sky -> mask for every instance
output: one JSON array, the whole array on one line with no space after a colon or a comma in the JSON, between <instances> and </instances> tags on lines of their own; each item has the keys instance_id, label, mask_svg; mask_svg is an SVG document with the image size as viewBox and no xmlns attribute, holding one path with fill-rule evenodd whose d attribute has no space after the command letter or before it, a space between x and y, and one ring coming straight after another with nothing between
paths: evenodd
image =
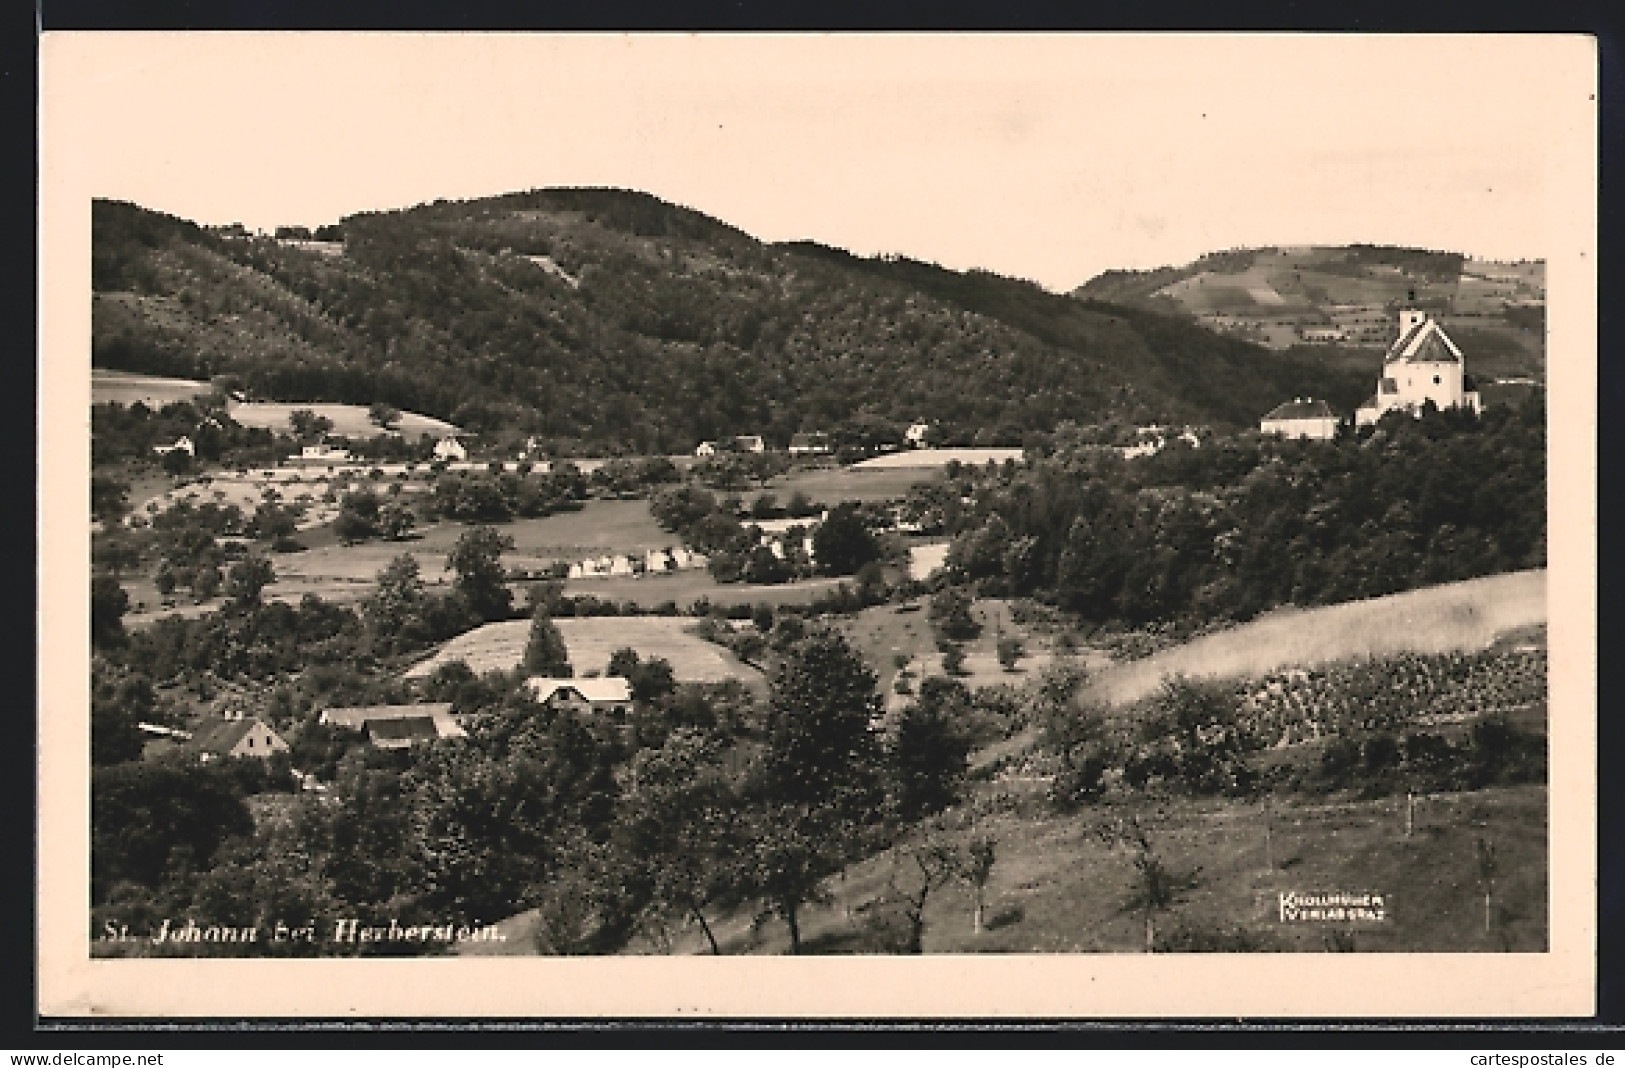
<instances>
[{"instance_id":1,"label":"sky","mask_svg":"<svg viewBox=\"0 0 1625 1068\"><path fill-rule=\"evenodd\" d=\"M1593 60L1587 40L1552 36L1154 35L633 35L226 33L46 34L41 53L44 132L73 131L63 152L94 192L205 223L241 222L253 229L330 223L349 213L548 186L585 185L638 189L705 212L765 240L812 239L866 255L893 252L961 269L979 267L1067 291L1104 270L1182 264L1205 252L1245 246L1362 242L1411 245L1495 258L1544 258L1551 143L1579 82L1562 74Z\"/></svg>"}]
</instances>

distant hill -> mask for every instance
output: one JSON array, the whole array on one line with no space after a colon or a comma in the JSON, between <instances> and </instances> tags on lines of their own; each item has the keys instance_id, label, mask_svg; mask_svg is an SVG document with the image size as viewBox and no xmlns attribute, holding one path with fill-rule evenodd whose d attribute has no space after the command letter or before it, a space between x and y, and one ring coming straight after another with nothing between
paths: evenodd
<instances>
[{"instance_id":1,"label":"distant hill","mask_svg":"<svg viewBox=\"0 0 1625 1068\"><path fill-rule=\"evenodd\" d=\"M1347 365L1365 357L1346 357L1340 350L1352 348L1363 351L1387 346L1397 333L1397 309L1404 303L1430 309L1467 353L1470 368L1480 377L1538 376L1543 372L1545 273L1543 261L1507 263L1469 258L1459 253L1374 245L1242 249L1210 254L1184 266L1140 271L1107 270L1072 293L1083 300L1110 301L1186 318L1214 332L1280 348L1303 346L1324 349L1328 361Z\"/></svg>"},{"instance_id":2,"label":"distant hill","mask_svg":"<svg viewBox=\"0 0 1625 1068\"><path fill-rule=\"evenodd\" d=\"M1171 421L1244 427L1286 396L1315 395L1349 409L1367 393L1375 364L1338 362L1319 352L1272 350L1142 306L1125 291L1122 303L1071 300L1024 281L895 258L862 258L811 243L765 244L726 223L641 193L602 189L549 189L350 216L313 232L289 230L282 239L205 227L121 202L93 204L93 362L97 367L197 379L224 375L259 401L367 403L382 401L478 431L534 433L562 445L684 453L700 440L752 432L782 446L799 429L888 437L916 418L938 422L955 444L1013 445L1060 422Z\"/></svg>"}]
</instances>

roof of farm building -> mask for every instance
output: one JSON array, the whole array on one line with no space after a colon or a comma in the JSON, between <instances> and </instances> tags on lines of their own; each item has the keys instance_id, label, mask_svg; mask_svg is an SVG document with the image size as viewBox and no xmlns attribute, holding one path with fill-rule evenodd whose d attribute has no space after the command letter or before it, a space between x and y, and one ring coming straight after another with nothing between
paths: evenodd
<instances>
[{"instance_id":1,"label":"roof of farm building","mask_svg":"<svg viewBox=\"0 0 1625 1068\"><path fill-rule=\"evenodd\" d=\"M1325 400L1298 399L1280 405L1264 416L1263 421L1274 421L1337 418L1336 414Z\"/></svg>"},{"instance_id":2,"label":"roof of farm building","mask_svg":"<svg viewBox=\"0 0 1625 1068\"><path fill-rule=\"evenodd\" d=\"M436 724L443 736L460 731L451 717L452 703L434 703L330 708L323 711L320 717L321 723L359 730L383 721L420 718L428 718Z\"/></svg>"},{"instance_id":3,"label":"roof of farm building","mask_svg":"<svg viewBox=\"0 0 1625 1068\"><path fill-rule=\"evenodd\" d=\"M630 680L617 676L593 678L557 678L535 677L526 680L526 686L538 702L546 702L557 692L564 689L574 689L590 702L626 702L631 700Z\"/></svg>"},{"instance_id":4,"label":"roof of farm building","mask_svg":"<svg viewBox=\"0 0 1625 1068\"><path fill-rule=\"evenodd\" d=\"M211 717L200 722L192 734L191 745L195 748L221 755L228 754L260 721L254 718L232 718Z\"/></svg>"}]
</instances>

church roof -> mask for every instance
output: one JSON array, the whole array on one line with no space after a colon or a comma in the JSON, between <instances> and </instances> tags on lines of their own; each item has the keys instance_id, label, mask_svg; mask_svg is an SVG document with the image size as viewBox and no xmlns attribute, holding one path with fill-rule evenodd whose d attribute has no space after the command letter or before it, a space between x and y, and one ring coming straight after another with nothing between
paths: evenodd
<instances>
[{"instance_id":1,"label":"church roof","mask_svg":"<svg viewBox=\"0 0 1625 1068\"><path fill-rule=\"evenodd\" d=\"M1385 362L1436 363L1460 362L1463 358L1462 353L1434 319L1425 319L1401 336L1388 351Z\"/></svg>"},{"instance_id":2,"label":"church roof","mask_svg":"<svg viewBox=\"0 0 1625 1068\"><path fill-rule=\"evenodd\" d=\"M1300 399L1282 404L1264 416L1262 421L1270 421L1337 418L1336 414L1325 400Z\"/></svg>"}]
</instances>

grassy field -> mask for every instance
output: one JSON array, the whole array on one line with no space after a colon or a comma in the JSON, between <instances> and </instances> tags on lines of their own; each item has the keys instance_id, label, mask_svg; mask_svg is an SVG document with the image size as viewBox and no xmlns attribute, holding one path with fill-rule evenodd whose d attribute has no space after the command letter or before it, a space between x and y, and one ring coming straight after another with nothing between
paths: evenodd
<instances>
[{"instance_id":1,"label":"grassy field","mask_svg":"<svg viewBox=\"0 0 1625 1068\"><path fill-rule=\"evenodd\" d=\"M954 461L969 465L982 466L990 461L1000 463L1011 458L1019 463L1023 457L1022 448L924 448L903 451L872 458L852 465L852 471L872 472L879 471L941 468Z\"/></svg>"},{"instance_id":2,"label":"grassy field","mask_svg":"<svg viewBox=\"0 0 1625 1068\"><path fill-rule=\"evenodd\" d=\"M1323 952L1342 925L1281 922L1278 903L1280 892L1369 891L1388 895L1389 920L1354 927L1350 948L1357 952L1544 952L1548 943L1546 791L1530 786L1431 796L1419 802L1413 836L1404 835L1403 798L1346 803L1277 803L1272 818L1267 864L1262 808L1241 801L1177 802L1159 810L1143 810L1158 855L1173 871L1196 874L1172 909L1154 918L1160 937L1183 932L1244 938L1258 951ZM1006 811L980 817L975 829L996 839L996 860L987 890L986 928L974 933L972 893L962 883L947 886L927 898L923 946L926 953L1135 953L1144 951L1143 919L1125 907L1135 874L1131 854L1106 842L1099 830L1118 812L1103 806L1068 815ZM868 917L883 915L889 879L910 890L912 872L891 851L855 864L827 884L832 901L807 908L801 920L805 951L820 953L874 953L877 943ZM747 911L710 919L724 953L780 954L788 949L782 922L752 932ZM1476 855L1477 839L1492 841L1498 860L1491 930L1486 934ZM536 915L526 912L503 922L510 940L471 948L521 954L535 952ZM679 935L672 948L677 953L706 953L703 937L693 929Z\"/></svg>"},{"instance_id":3,"label":"grassy field","mask_svg":"<svg viewBox=\"0 0 1625 1068\"><path fill-rule=\"evenodd\" d=\"M764 603L774 606L789 604L806 604L833 591L842 580L831 578L820 578L779 585L756 585L741 583L718 583L708 572L701 570L687 570L668 574L575 579L566 582L565 592L572 595L589 595L616 602L630 602L646 609L670 602L684 608L703 598L722 606Z\"/></svg>"},{"instance_id":4,"label":"grassy field","mask_svg":"<svg viewBox=\"0 0 1625 1068\"><path fill-rule=\"evenodd\" d=\"M797 491L805 494L809 499L833 506L843 501L864 502L887 501L907 496L911 487L941 479L940 469L934 468L865 468L861 464L849 467L809 468L792 471L771 480L765 490L756 490L746 496L747 501L759 492L773 493L783 505Z\"/></svg>"},{"instance_id":5,"label":"grassy field","mask_svg":"<svg viewBox=\"0 0 1625 1068\"><path fill-rule=\"evenodd\" d=\"M661 657L670 661L678 682L718 682L733 678L752 684L761 682L760 672L736 659L729 651L686 632L695 620L678 617L595 617L591 618L559 618L556 622L568 648L572 667L577 675L602 674L613 651L630 646L644 658ZM520 664L530 625L526 620L487 624L450 641L428 659L406 671L404 678L427 677L442 663L461 659L478 674L492 670L511 670Z\"/></svg>"},{"instance_id":6,"label":"grassy field","mask_svg":"<svg viewBox=\"0 0 1625 1068\"><path fill-rule=\"evenodd\" d=\"M195 397L209 393L213 390L209 382L181 379L157 377L136 373L93 368L91 374L92 404L118 403L127 406L140 402L150 408L157 409L174 402L191 400Z\"/></svg>"},{"instance_id":7,"label":"grassy field","mask_svg":"<svg viewBox=\"0 0 1625 1068\"><path fill-rule=\"evenodd\" d=\"M1262 675L1277 668L1405 652L1434 653L1485 648L1502 632L1546 621L1546 573L1544 569L1499 575L1322 608L1277 610L1249 624L1202 638L1141 660L1110 668L1090 681L1088 696L1115 705L1128 704L1151 693L1169 675L1228 678Z\"/></svg>"},{"instance_id":8,"label":"grassy field","mask_svg":"<svg viewBox=\"0 0 1625 1068\"><path fill-rule=\"evenodd\" d=\"M290 428L289 417L294 410L308 409L333 422L332 434L354 438L373 438L388 432L372 423L366 406L332 403L247 402L232 404L229 409L230 417L244 427L286 431ZM404 411L393 429L412 440L425 433L436 436L458 430L453 424L431 417Z\"/></svg>"},{"instance_id":9,"label":"grassy field","mask_svg":"<svg viewBox=\"0 0 1625 1068\"><path fill-rule=\"evenodd\" d=\"M676 544L677 540L654 524L645 501L591 500L580 510L502 524L497 529L514 540L514 548L503 553L503 564L511 569L544 570L556 561L570 562L611 553L637 553ZM431 583L445 579L445 559L467 527L459 523L443 522L422 528L409 540L398 542L374 541L349 546L318 537L307 538L308 551L275 557L278 581L268 592L280 596L295 589L343 599L370 594L377 573L396 557L406 553L417 559L424 579ZM610 580L585 580L573 592L594 592Z\"/></svg>"}]
</instances>

